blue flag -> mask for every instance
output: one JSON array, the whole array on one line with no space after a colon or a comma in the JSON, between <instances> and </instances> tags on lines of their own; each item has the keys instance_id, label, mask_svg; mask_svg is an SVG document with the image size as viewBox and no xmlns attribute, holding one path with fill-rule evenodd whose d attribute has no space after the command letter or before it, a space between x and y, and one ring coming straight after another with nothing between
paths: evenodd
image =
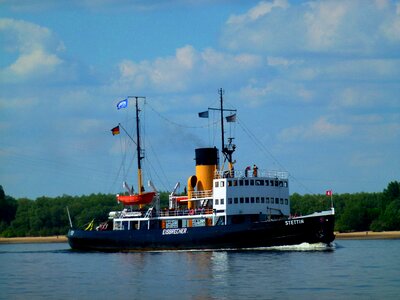
<instances>
[{"instance_id":1,"label":"blue flag","mask_svg":"<svg viewBox=\"0 0 400 300\"><path fill-rule=\"evenodd\" d=\"M117 104L117 108L118 110L122 108L126 108L128 105L128 99L125 99L121 101Z\"/></svg>"}]
</instances>

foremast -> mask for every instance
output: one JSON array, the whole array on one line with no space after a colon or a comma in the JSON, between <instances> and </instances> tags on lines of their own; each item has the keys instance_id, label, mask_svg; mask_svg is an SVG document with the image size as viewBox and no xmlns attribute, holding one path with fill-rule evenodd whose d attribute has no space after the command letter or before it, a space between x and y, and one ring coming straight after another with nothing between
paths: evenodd
<instances>
[{"instance_id":1,"label":"foremast","mask_svg":"<svg viewBox=\"0 0 400 300\"><path fill-rule=\"evenodd\" d=\"M151 192L146 192L143 185L142 172L142 167L141 162L144 157L144 152L141 146L140 129L140 120L139 115L140 111L139 106L139 98L146 99L145 97L139 96L128 96L127 98L135 98L136 118L136 142L132 139L136 145L137 157L137 177L138 189L136 194L133 193L133 189L129 191L129 195L121 195L117 194L117 200L127 206L138 205L141 209L145 204L149 204L153 199L156 193L155 191Z\"/></svg>"},{"instance_id":2,"label":"foremast","mask_svg":"<svg viewBox=\"0 0 400 300\"><path fill-rule=\"evenodd\" d=\"M145 97L133 96L130 97L135 98L136 118L136 135L137 139L136 143L137 147L137 169L138 175L137 173L138 185L138 194L141 195L144 189L143 184L142 174L141 161L144 157L142 154L141 144L140 135L140 125L139 112L140 112L138 104L138 99L140 98L144 98L145 100Z\"/></svg>"}]
</instances>

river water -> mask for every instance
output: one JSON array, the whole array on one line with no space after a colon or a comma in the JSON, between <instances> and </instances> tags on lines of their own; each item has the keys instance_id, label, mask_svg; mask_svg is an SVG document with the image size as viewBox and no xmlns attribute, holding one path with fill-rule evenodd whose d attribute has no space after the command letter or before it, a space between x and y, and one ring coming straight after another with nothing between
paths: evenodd
<instances>
[{"instance_id":1,"label":"river water","mask_svg":"<svg viewBox=\"0 0 400 300\"><path fill-rule=\"evenodd\" d=\"M333 249L306 245L242 251L204 251L113 253L86 253L71 251L67 243L43 244L0 244L0 299L186 299L400 299L400 240L337 240Z\"/></svg>"}]
</instances>

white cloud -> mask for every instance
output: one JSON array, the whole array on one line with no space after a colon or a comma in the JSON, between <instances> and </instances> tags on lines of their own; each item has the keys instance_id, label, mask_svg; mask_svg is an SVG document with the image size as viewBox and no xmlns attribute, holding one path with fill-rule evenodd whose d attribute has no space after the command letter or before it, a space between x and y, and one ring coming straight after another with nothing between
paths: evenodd
<instances>
[{"instance_id":1,"label":"white cloud","mask_svg":"<svg viewBox=\"0 0 400 300\"><path fill-rule=\"evenodd\" d=\"M7 66L0 70L0 79L4 82L17 82L23 80L36 79L54 72L63 62L59 57L57 52L63 51L66 47L57 40L49 29L29 22L19 20L2 18L0 21L0 33L7 42L1 45L2 51L17 53L17 58L13 61L9 61Z\"/></svg>"},{"instance_id":2,"label":"white cloud","mask_svg":"<svg viewBox=\"0 0 400 300\"><path fill-rule=\"evenodd\" d=\"M284 58L285 57L276 57L271 56L267 57L267 62L269 66L274 66L272 67L278 66L276 67L282 66L286 68L292 65L301 64L304 62L302 61L296 60Z\"/></svg>"},{"instance_id":3,"label":"white cloud","mask_svg":"<svg viewBox=\"0 0 400 300\"><path fill-rule=\"evenodd\" d=\"M327 117L321 117L310 125L304 126L305 125L296 126L284 129L278 135L279 139L285 142L289 142L295 140L316 140L337 138L346 137L351 132L351 128L349 125L339 124L335 124L329 121Z\"/></svg>"},{"instance_id":4,"label":"white cloud","mask_svg":"<svg viewBox=\"0 0 400 300\"><path fill-rule=\"evenodd\" d=\"M47 73L51 73L56 67L62 63L62 60L55 55L46 53L39 49L31 52L32 53L23 54L11 65L8 68L12 73L18 76L27 76L34 73L36 77L39 74Z\"/></svg>"},{"instance_id":5,"label":"white cloud","mask_svg":"<svg viewBox=\"0 0 400 300\"><path fill-rule=\"evenodd\" d=\"M309 2L310 9L305 13L304 18L307 30L306 35L306 39L308 44L308 48L314 50L322 50L328 48L328 49L337 44L337 40L341 37L341 32L339 30L345 16L349 9L349 2L327 1L322 2Z\"/></svg>"},{"instance_id":6,"label":"white cloud","mask_svg":"<svg viewBox=\"0 0 400 300\"><path fill-rule=\"evenodd\" d=\"M262 57L244 53L236 55L229 54L217 51L211 48L208 48L202 51L198 51L192 46L188 45L176 50L175 56L165 57L159 57L152 61L147 61L135 62L127 60L122 61L119 65L120 76L114 84L115 88L129 89L133 86L138 89L151 88L158 91L182 91L192 87L201 85L205 82L210 83L215 82L215 80L237 80L239 73L242 77L246 72L253 72L262 67Z\"/></svg>"},{"instance_id":7,"label":"white cloud","mask_svg":"<svg viewBox=\"0 0 400 300\"><path fill-rule=\"evenodd\" d=\"M269 13L275 8L287 8L288 4L286 0L274 0L271 2L263 1L259 2L256 6L247 11L245 14L238 15L234 15L230 16L226 23L230 25L234 25L239 26L244 25L242 24L253 22L262 17L263 17Z\"/></svg>"},{"instance_id":8,"label":"white cloud","mask_svg":"<svg viewBox=\"0 0 400 300\"><path fill-rule=\"evenodd\" d=\"M391 51L398 54L400 35L399 5L392 2L355 0L351 1L340 1L328 0L326 1L311 1L300 4L293 1L292 6L283 1L277 1L261 2L241 15L232 15L226 23L221 40L222 45L232 50L241 51L266 52L271 55L303 54L305 52L337 54L373 55L387 53L387 47L394 47Z\"/></svg>"}]
</instances>

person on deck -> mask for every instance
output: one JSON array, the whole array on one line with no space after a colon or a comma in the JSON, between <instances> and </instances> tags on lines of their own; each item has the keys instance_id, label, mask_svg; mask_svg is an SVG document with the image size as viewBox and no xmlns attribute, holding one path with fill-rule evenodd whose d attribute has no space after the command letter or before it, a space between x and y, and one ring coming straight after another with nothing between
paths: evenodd
<instances>
[{"instance_id":1,"label":"person on deck","mask_svg":"<svg viewBox=\"0 0 400 300\"><path fill-rule=\"evenodd\" d=\"M250 170L250 166L247 166L245 170L245 177L248 177L248 171Z\"/></svg>"},{"instance_id":2,"label":"person on deck","mask_svg":"<svg viewBox=\"0 0 400 300\"><path fill-rule=\"evenodd\" d=\"M253 177L257 177L258 175L258 168L254 163L253 168Z\"/></svg>"}]
</instances>

